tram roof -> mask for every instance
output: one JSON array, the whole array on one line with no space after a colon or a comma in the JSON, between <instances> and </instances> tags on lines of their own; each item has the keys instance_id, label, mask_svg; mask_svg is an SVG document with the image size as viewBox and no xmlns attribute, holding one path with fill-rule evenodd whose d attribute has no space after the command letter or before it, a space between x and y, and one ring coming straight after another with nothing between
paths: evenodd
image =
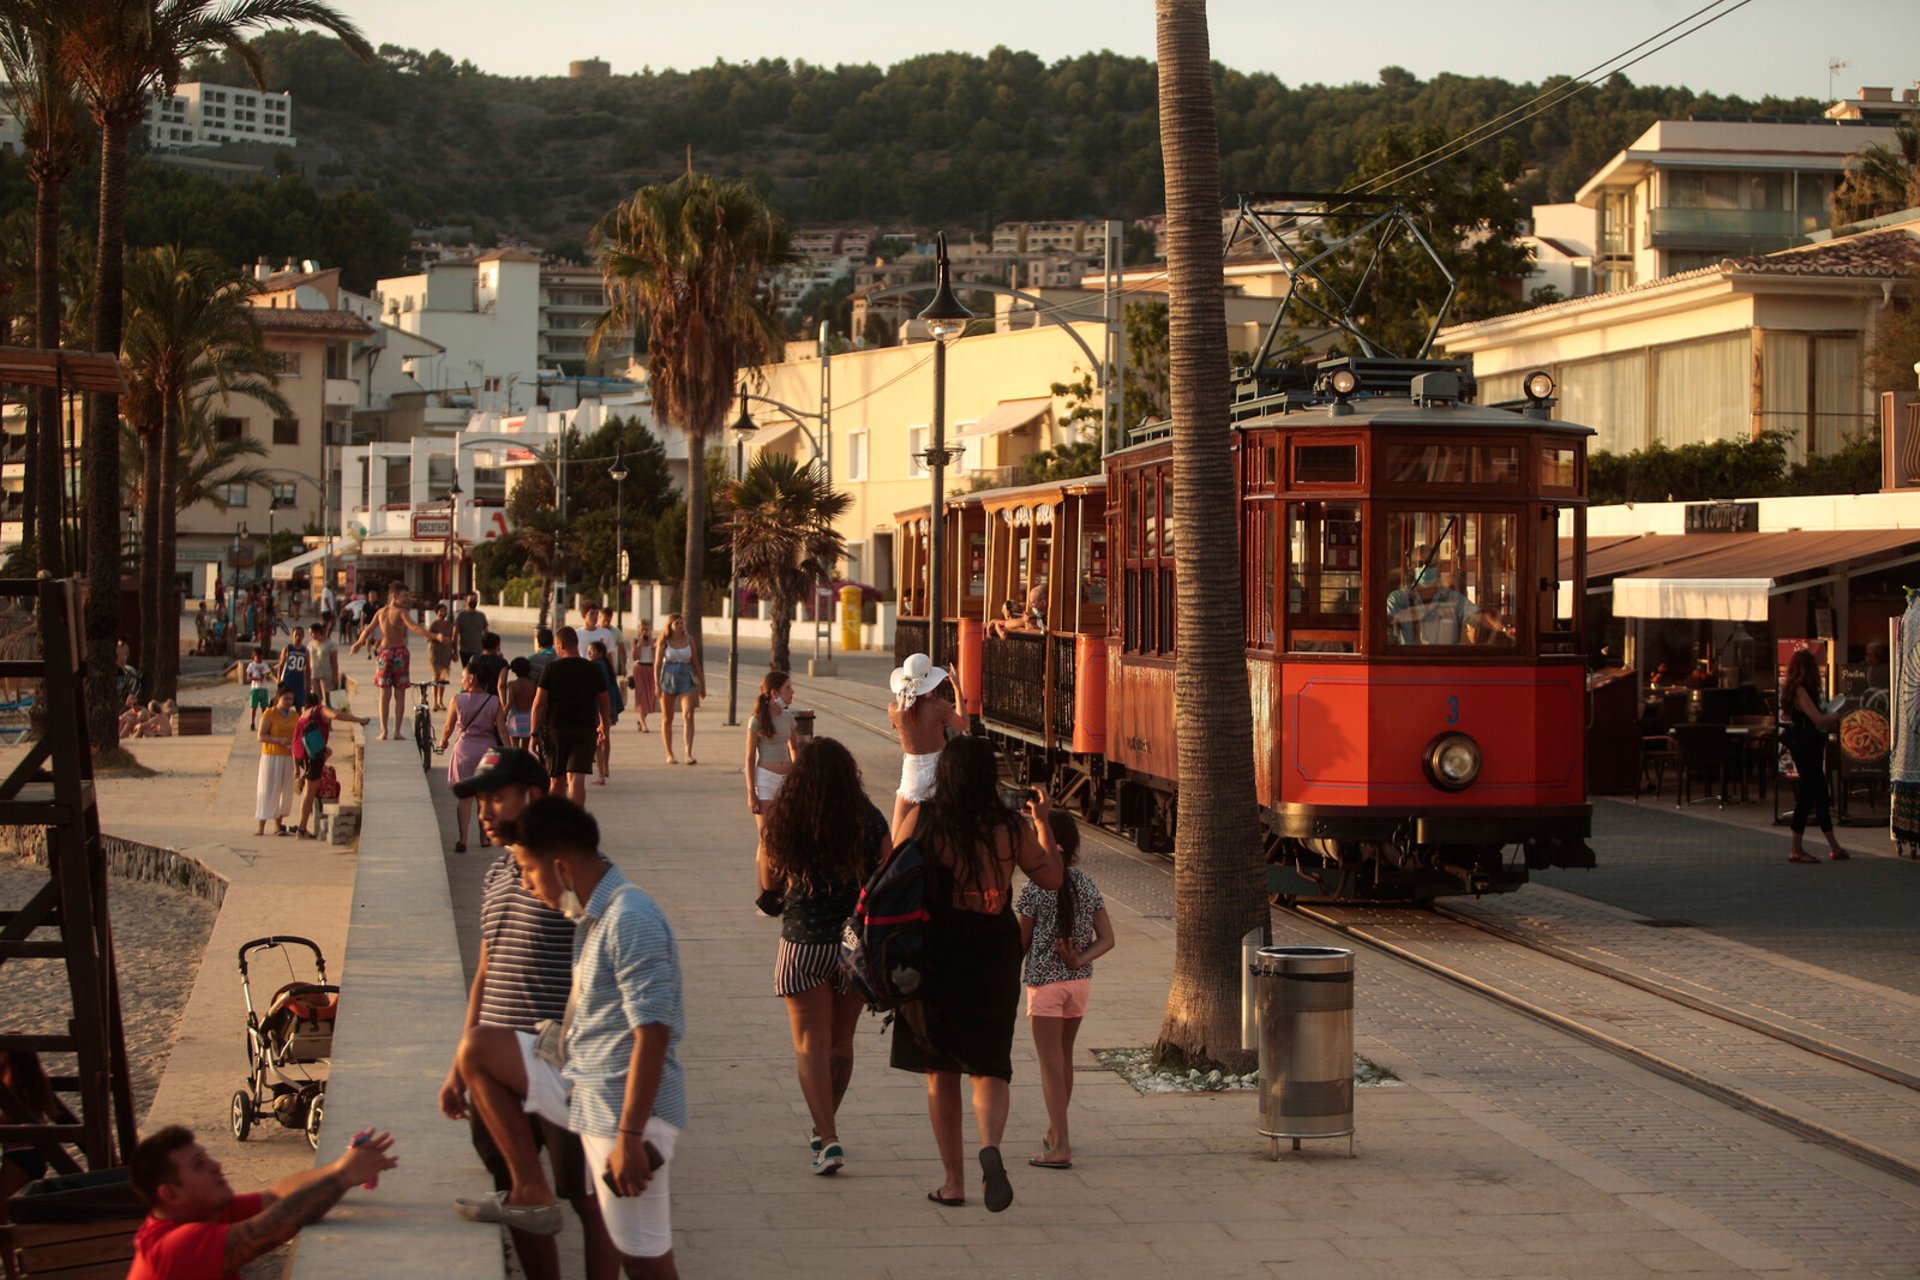
<instances>
[{"instance_id":1,"label":"tram roof","mask_svg":"<svg viewBox=\"0 0 1920 1280\"><path fill-rule=\"evenodd\" d=\"M1017 505L1023 499L1054 494L1082 494L1105 490L1108 483L1103 472L1087 475L1021 485L973 491L947 497L944 506L950 508L983 505L999 505L1010 502ZM928 505L923 503L896 513L896 520L924 515Z\"/></svg>"}]
</instances>

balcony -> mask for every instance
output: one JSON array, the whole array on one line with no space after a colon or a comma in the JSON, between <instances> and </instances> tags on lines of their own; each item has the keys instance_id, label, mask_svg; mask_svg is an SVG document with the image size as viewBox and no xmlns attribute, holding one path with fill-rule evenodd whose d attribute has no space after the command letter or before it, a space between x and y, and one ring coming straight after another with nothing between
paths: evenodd
<instances>
[{"instance_id":1,"label":"balcony","mask_svg":"<svg viewBox=\"0 0 1920 1280\"><path fill-rule=\"evenodd\" d=\"M1801 237L1798 215L1789 210L1721 209L1668 207L1649 209L1648 247L1664 249L1736 249L1751 250L1786 247Z\"/></svg>"},{"instance_id":2,"label":"balcony","mask_svg":"<svg viewBox=\"0 0 1920 1280\"><path fill-rule=\"evenodd\" d=\"M358 383L350 379L328 378L324 381L323 396L323 404L329 407L344 407L351 408L358 405L360 397L360 388Z\"/></svg>"}]
</instances>

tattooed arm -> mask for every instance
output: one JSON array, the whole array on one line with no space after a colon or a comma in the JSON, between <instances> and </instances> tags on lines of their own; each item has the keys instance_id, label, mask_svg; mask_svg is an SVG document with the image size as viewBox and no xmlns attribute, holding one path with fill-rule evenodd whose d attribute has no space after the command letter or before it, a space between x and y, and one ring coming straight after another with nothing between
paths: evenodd
<instances>
[{"instance_id":1,"label":"tattooed arm","mask_svg":"<svg viewBox=\"0 0 1920 1280\"><path fill-rule=\"evenodd\" d=\"M394 1142L390 1135L381 1132L364 1144L353 1147L329 1165L284 1179L265 1195L266 1203L260 1213L228 1228L224 1249L223 1267L233 1270L293 1238L303 1227L321 1219L340 1200L349 1188L397 1165L397 1160L387 1155Z\"/></svg>"}]
</instances>

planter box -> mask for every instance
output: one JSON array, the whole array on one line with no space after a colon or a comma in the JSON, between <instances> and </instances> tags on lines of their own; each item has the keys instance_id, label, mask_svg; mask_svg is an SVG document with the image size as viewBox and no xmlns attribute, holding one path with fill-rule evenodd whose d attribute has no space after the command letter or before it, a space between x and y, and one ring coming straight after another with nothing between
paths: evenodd
<instances>
[{"instance_id":1,"label":"planter box","mask_svg":"<svg viewBox=\"0 0 1920 1280\"><path fill-rule=\"evenodd\" d=\"M174 731L177 736L203 736L212 734L212 707L180 706L174 716Z\"/></svg>"}]
</instances>

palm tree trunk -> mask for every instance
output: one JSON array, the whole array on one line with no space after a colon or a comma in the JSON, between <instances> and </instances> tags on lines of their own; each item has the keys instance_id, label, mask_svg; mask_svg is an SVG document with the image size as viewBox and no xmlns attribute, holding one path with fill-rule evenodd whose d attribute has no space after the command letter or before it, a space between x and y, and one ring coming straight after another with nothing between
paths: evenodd
<instances>
[{"instance_id":1,"label":"palm tree trunk","mask_svg":"<svg viewBox=\"0 0 1920 1280\"><path fill-rule=\"evenodd\" d=\"M1176 837L1174 973L1155 1057L1161 1062L1241 1066L1248 1056L1240 1049L1240 942L1247 930L1267 924L1254 772L1237 553L1237 509L1229 430L1230 386L1223 297L1219 161L1205 0L1156 0L1160 122L1167 202L1174 486L1181 536L1176 592L1175 718L1181 793Z\"/></svg>"},{"instance_id":2,"label":"palm tree trunk","mask_svg":"<svg viewBox=\"0 0 1920 1280\"><path fill-rule=\"evenodd\" d=\"M96 750L118 744L115 699L115 647L119 626L120 545L118 516L121 494L118 429L118 394L109 392L90 395L85 433L85 543L88 590L84 619L89 681L88 719L91 741ZM112 112L102 121L101 136L98 239L96 249L93 342L95 351L117 354L121 346L123 315L124 226L128 129L144 108L137 105L131 113Z\"/></svg>"},{"instance_id":3,"label":"palm tree trunk","mask_svg":"<svg viewBox=\"0 0 1920 1280\"><path fill-rule=\"evenodd\" d=\"M791 671L790 641L793 616L793 606L789 601L777 595L771 602L770 613L771 646L770 657L770 668L782 671Z\"/></svg>"},{"instance_id":4,"label":"palm tree trunk","mask_svg":"<svg viewBox=\"0 0 1920 1280\"><path fill-rule=\"evenodd\" d=\"M32 531L36 553L36 568L58 578L67 575L63 530L62 479L66 465L61 433L61 408L58 387L36 389L35 441L38 455L30 461L29 472L35 509L36 526ZM59 288L59 242L61 173L38 162L32 167L35 183L35 344L45 351L60 347L61 303Z\"/></svg>"},{"instance_id":5,"label":"palm tree trunk","mask_svg":"<svg viewBox=\"0 0 1920 1280\"><path fill-rule=\"evenodd\" d=\"M706 481L706 432L688 428L687 522L684 549L681 612L687 621L687 627L697 653L704 655L701 620L703 615L704 562L708 535L708 499ZM729 602L729 608L738 609L738 600Z\"/></svg>"},{"instance_id":6,"label":"palm tree trunk","mask_svg":"<svg viewBox=\"0 0 1920 1280\"><path fill-rule=\"evenodd\" d=\"M163 493L171 493L163 484L163 431L159 424L150 424L149 430L142 434L141 529L143 546L138 565L141 653L140 666L148 673L150 686L156 690L149 697L162 697L157 690L159 652L163 643L161 619L161 578L167 567L158 555L156 537L159 527Z\"/></svg>"},{"instance_id":7,"label":"palm tree trunk","mask_svg":"<svg viewBox=\"0 0 1920 1280\"><path fill-rule=\"evenodd\" d=\"M176 697L180 662L180 643L178 619L174 604L178 503L172 499L180 487L182 412L177 396L167 396L161 426L161 469L157 526L146 537L147 555L157 563L159 616L166 620L148 667L154 674L154 697L163 700Z\"/></svg>"}]
</instances>

